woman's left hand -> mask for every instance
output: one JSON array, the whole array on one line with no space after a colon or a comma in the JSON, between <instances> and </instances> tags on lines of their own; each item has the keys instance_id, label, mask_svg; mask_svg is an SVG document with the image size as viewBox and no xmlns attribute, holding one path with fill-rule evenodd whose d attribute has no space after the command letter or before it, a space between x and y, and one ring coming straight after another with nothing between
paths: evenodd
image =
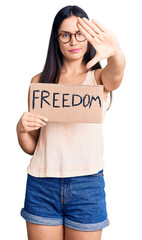
<instances>
[{"instance_id":1,"label":"woman's left hand","mask_svg":"<svg viewBox=\"0 0 142 240\"><path fill-rule=\"evenodd\" d=\"M89 61L86 65L87 70L88 69L92 67L94 65L101 60L108 58L112 56L116 56L117 54L121 52L120 46L116 38L113 33L101 24L96 20L92 19L91 21L84 17L83 18L77 17L78 23L77 21L77 26L79 30L91 44L95 49L96 50L96 54L94 58Z\"/></svg>"}]
</instances>

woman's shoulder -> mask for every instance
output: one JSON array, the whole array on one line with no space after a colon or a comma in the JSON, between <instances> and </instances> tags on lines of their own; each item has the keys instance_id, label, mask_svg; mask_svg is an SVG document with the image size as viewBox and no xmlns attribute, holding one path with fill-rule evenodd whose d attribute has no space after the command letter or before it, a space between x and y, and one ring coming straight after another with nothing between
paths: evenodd
<instances>
[{"instance_id":1,"label":"woman's shoulder","mask_svg":"<svg viewBox=\"0 0 142 240\"><path fill-rule=\"evenodd\" d=\"M40 79L42 72L41 72L37 74L31 79L31 83L38 83Z\"/></svg>"}]
</instances>

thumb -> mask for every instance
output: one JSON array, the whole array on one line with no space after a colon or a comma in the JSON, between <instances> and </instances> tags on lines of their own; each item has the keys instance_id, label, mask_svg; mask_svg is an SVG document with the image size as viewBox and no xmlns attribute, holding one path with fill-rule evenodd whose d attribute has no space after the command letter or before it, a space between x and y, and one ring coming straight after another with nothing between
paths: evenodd
<instances>
[{"instance_id":1,"label":"thumb","mask_svg":"<svg viewBox=\"0 0 142 240\"><path fill-rule=\"evenodd\" d=\"M96 56L86 64L86 68L89 69L93 66L98 62L100 61L99 57L97 56Z\"/></svg>"}]
</instances>

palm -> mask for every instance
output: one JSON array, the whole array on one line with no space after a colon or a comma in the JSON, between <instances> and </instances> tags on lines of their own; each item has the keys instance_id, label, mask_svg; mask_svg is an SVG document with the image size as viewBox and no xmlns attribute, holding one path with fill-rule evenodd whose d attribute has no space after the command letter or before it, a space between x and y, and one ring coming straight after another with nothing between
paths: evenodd
<instances>
[{"instance_id":1,"label":"palm","mask_svg":"<svg viewBox=\"0 0 142 240\"><path fill-rule=\"evenodd\" d=\"M78 17L78 21L77 25L79 29L82 33L95 49L96 50L96 54L94 58L89 61L86 66L87 69L91 68L94 65L101 60L108 58L114 55L115 55L115 50L119 48L119 44L113 33L97 21L95 20L90 21L86 18L82 18L82 19Z\"/></svg>"}]
</instances>

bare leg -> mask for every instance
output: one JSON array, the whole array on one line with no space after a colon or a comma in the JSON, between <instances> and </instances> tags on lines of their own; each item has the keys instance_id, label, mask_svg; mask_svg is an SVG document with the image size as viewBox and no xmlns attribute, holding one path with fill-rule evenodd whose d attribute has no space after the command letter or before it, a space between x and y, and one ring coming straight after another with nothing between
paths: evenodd
<instances>
[{"instance_id":1,"label":"bare leg","mask_svg":"<svg viewBox=\"0 0 142 240\"><path fill-rule=\"evenodd\" d=\"M28 240L52 240L54 239L59 240L63 240L63 225L53 226L48 226L36 224L31 223L26 221L27 231L28 236Z\"/></svg>"}]
</instances>

